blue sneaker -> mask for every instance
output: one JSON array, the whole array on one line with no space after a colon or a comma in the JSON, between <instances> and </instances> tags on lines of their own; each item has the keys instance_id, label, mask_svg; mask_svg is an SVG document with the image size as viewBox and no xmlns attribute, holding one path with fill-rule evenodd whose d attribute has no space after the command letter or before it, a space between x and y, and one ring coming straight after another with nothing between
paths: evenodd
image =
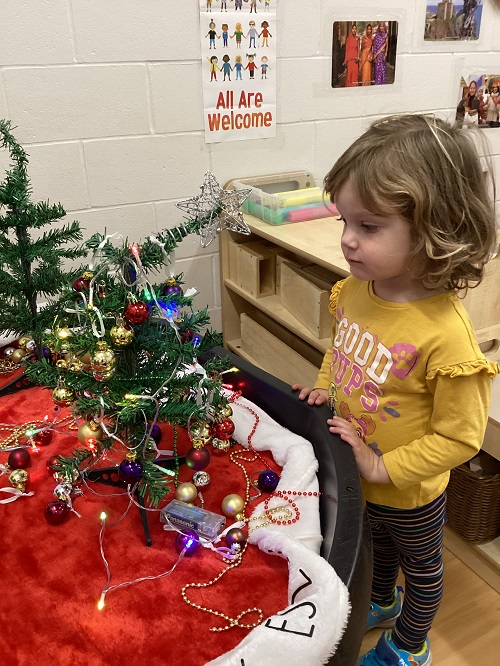
<instances>
[{"instance_id":1,"label":"blue sneaker","mask_svg":"<svg viewBox=\"0 0 500 666\"><path fill-rule=\"evenodd\" d=\"M355 666L430 666L432 662L429 640L426 640L418 653L410 653L396 647L392 640L390 631L386 631L381 636L376 646L357 661Z\"/></svg>"},{"instance_id":2,"label":"blue sneaker","mask_svg":"<svg viewBox=\"0 0 500 666\"><path fill-rule=\"evenodd\" d=\"M390 627L394 626L401 612L401 605L402 607L401 596L403 590L401 586L397 586L394 591L393 603L388 606L381 606L373 602L370 605L367 621L366 631L380 627Z\"/></svg>"}]
</instances>

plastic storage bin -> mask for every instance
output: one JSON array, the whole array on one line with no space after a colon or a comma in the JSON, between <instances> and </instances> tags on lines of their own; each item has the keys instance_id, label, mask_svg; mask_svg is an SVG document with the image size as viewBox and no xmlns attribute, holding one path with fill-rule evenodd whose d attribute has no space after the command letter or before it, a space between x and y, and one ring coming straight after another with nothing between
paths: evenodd
<instances>
[{"instance_id":1,"label":"plastic storage bin","mask_svg":"<svg viewBox=\"0 0 500 666\"><path fill-rule=\"evenodd\" d=\"M242 209L246 212L259 218L270 224L275 225L333 216L337 214L336 208L325 198L322 188L316 186L315 180L310 173L303 171L299 171L275 175L237 179L230 182L235 189L251 189L250 195L243 204Z\"/></svg>"}]
</instances>

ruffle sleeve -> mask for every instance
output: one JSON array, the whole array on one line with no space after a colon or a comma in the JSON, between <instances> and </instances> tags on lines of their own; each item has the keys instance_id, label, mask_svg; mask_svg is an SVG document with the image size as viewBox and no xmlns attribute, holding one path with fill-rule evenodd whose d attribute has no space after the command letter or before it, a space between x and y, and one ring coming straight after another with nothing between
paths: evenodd
<instances>
[{"instance_id":1,"label":"ruffle sleeve","mask_svg":"<svg viewBox=\"0 0 500 666\"><path fill-rule=\"evenodd\" d=\"M345 282L346 278L339 281L334 284L331 290L329 301L329 311L335 318L339 294L343 285Z\"/></svg>"},{"instance_id":2,"label":"ruffle sleeve","mask_svg":"<svg viewBox=\"0 0 500 666\"><path fill-rule=\"evenodd\" d=\"M485 359L477 359L475 360L452 365L444 366L431 370L426 374L426 379L433 380L437 375L450 376L451 378L459 376L470 376L482 372L486 372L489 377L493 379L498 374L500 374L500 367L498 363L494 362L490 362Z\"/></svg>"}]
</instances>

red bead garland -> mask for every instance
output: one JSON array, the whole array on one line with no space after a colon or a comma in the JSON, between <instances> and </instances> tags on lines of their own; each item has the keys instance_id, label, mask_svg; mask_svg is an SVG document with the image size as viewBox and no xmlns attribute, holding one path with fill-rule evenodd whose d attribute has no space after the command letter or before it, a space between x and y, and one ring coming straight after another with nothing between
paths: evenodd
<instances>
[{"instance_id":1,"label":"red bead garland","mask_svg":"<svg viewBox=\"0 0 500 666\"><path fill-rule=\"evenodd\" d=\"M279 525L290 525L296 523L300 518L300 511L294 500L295 497L319 497L322 493L314 491L303 491L275 490L264 500L264 512L269 522ZM274 497L278 497L286 501L294 511L295 517L287 520L278 520L274 519L269 509L269 502ZM260 419L256 412L246 405L238 403L240 407L244 408L254 416L255 420L254 424L247 438L248 448L256 457L251 460L260 459L267 468L271 470L270 466L258 452L253 448L252 440L258 426ZM235 402L241 396L241 392L234 392L229 399L229 402ZM249 462L252 461L245 459Z\"/></svg>"}]
</instances>

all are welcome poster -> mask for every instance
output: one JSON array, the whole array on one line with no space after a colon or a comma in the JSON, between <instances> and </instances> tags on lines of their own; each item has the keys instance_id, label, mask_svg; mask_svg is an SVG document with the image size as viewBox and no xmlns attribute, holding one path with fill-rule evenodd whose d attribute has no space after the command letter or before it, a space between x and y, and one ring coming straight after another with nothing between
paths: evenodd
<instances>
[{"instance_id":1,"label":"all are welcome poster","mask_svg":"<svg viewBox=\"0 0 500 666\"><path fill-rule=\"evenodd\" d=\"M204 106L205 138L207 143L271 137L276 136L276 14L275 7L277 0L200 0L200 26Z\"/></svg>"}]
</instances>

